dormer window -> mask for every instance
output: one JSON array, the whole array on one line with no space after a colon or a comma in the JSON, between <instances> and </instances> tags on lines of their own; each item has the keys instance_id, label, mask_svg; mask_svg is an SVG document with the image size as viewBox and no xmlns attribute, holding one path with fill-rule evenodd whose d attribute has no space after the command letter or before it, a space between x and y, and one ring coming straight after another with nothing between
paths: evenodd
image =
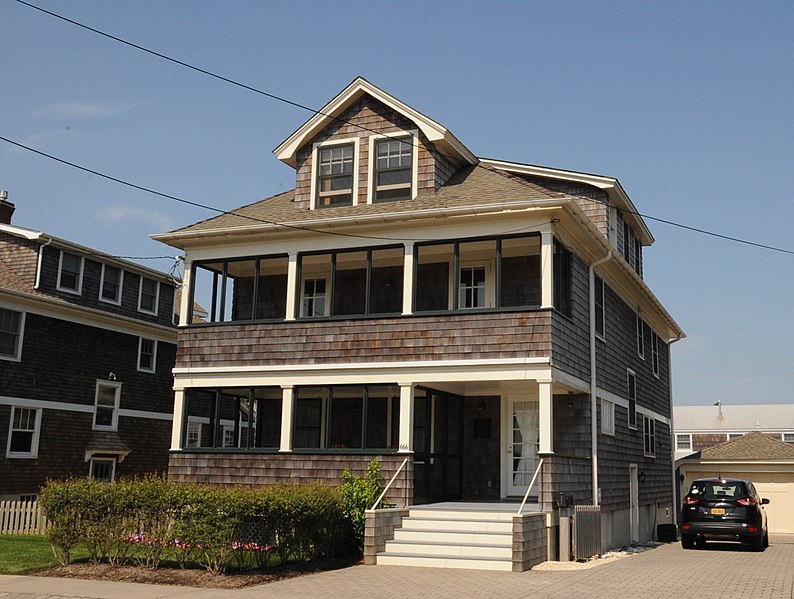
<instances>
[{"instance_id":1,"label":"dormer window","mask_svg":"<svg viewBox=\"0 0 794 599\"><path fill-rule=\"evenodd\" d=\"M390 201L411 199L413 195L412 185L413 175L413 146L411 137L399 139L386 138L375 141L375 156L374 195L375 201Z\"/></svg>"},{"instance_id":2,"label":"dormer window","mask_svg":"<svg viewBox=\"0 0 794 599\"><path fill-rule=\"evenodd\" d=\"M354 157L355 147L353 143L348 144L320 147L317 152L316 207L344 206L353 204L354 188Z\"/></svg>"}]
</instances>

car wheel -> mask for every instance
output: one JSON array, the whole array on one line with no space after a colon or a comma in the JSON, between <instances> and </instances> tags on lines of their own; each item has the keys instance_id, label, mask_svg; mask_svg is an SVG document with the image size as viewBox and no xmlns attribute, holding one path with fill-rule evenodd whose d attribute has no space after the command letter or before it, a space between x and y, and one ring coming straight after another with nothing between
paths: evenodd
<instances>
[{"instance_id":1,"label":"car wheel","mask_svg":"<svg viewBox=\"0 0 794 599\"><path fill-rule=\"evenodd\" d=\"M764 551L766 546L764 543L764 539L763 535L758 537L755 537L748 540L748 544L753 551Z\"/></svg>"},{"instance_id":2,"label":"car wheel","mask_svg":"<svg viewBox=\"0 0 794 599\"><path fill-rule=\"evenodd\" d=\"M682 534L681 537L681 542L683 549L693 549L695 546L695 541L694 537L690 535Z\"/></svg>"}]
</instances>

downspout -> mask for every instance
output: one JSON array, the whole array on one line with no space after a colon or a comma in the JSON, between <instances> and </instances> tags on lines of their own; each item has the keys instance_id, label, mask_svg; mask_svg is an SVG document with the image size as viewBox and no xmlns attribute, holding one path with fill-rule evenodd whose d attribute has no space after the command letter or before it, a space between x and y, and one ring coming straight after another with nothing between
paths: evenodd
<instances>
[{"instance_id":1,"label":"downspout","mask_svg":"<svg viewBox=\"0 0 794 599\"><path fill-rule=\"evenodd\" d=\"M604 257L596 261L589 266L589 309L590 331L590 389L591 411L591 455L592 477L592 506L599 506L598 486L597 407L597 400L596 393L597 385L595 319L595 267L600 265L610 260L613 254L611 248Z\"/></svg>"},{"instance_id":2,"label":"downspout","mask_svg":"<svg viewBox=\"0 0 794 599\"><path fill-rule=\"evenodd\" d=\"M39 247L37 265L36 276L35 280L34 289L39 289L41 278L41 274L43 259L44 248L50 245L53 241L52 237L49 237L46 242Z\"/></svg>"}]
</instances>

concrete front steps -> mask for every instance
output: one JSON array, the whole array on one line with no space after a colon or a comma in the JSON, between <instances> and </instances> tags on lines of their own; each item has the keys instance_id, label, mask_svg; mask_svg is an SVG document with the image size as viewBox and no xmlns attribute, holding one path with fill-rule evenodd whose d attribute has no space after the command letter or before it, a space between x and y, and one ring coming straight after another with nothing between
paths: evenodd
<instances>
[{"instance_id":1,"label":"concrete front steps","mask_svg":"<svg viewBox=\"0 0 794 599\"><path fill-rule=\"evenodd\" d=\"M512 519L517 509L517 504L477 504L469 508L464 504L446 503L425 507L410 508L409 516L403 519L402 526L394 531L394 539L386 542L385 551L377 554L377 564L474 569L501 570L512 571L513 525Z\"/></svg>"}]
</instances>

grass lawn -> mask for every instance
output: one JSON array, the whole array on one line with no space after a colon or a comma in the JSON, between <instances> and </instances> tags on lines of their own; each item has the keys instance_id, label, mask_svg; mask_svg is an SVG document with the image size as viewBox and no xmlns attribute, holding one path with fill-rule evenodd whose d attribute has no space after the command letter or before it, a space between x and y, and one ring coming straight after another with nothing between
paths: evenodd
<instances>
[{"instance_id":1,"label":"grass lawn","mask_svg":"<svg viewBox=\"0 0 794 599\"><path fill-rule=\"evenodd\" d=\"M24 574L58 565L48 540L46 536L28 535L0 535L0 575L15 575ZM88 558L88 554L83 548L79 547L73 551L72 561Z\"/></svg>"}]
</instances>

